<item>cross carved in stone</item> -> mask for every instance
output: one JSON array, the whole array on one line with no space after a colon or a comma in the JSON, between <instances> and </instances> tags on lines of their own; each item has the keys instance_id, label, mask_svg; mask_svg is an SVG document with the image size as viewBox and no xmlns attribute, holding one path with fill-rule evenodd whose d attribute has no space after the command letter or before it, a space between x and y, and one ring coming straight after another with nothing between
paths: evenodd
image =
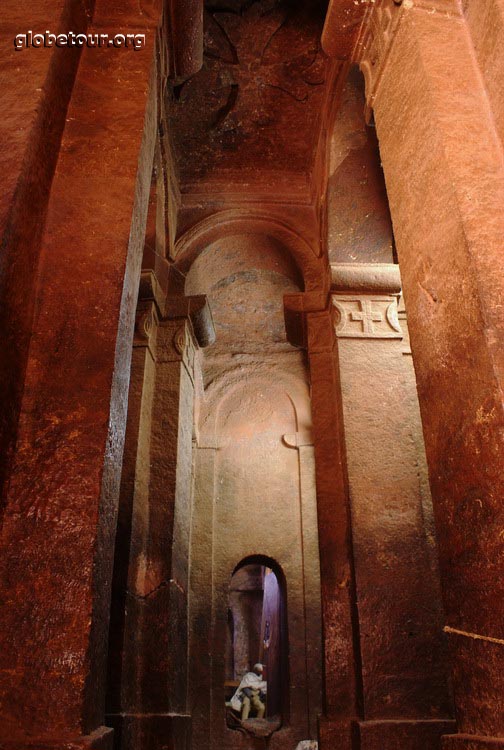
<instances>
[{"instance_id":1,"label":"cross carved in stone","mask_svg":"<svg viewBox=\"0 0 504 750\"><path fill-rule=\"evenodd\" d=\"M358 300L361 307L361 311L351 311L349 314L349 319L353 322L361 322L363 332L371 334L374 332L374 328L373 323L382 323L384 319L382 313L373 309L372 300Z\"/></svg>"}]
</instances>

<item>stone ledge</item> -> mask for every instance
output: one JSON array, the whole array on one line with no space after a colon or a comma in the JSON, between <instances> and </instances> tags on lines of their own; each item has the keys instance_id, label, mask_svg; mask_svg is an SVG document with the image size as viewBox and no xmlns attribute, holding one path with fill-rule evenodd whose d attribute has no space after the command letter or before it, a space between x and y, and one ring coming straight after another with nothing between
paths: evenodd
<instances>
[{"instance_id":1,"label":"stone ledge","mask_svg":"<svg viewBox=\"0 0 504 750\"><path fill-rule=\"evenodd\" d=\"M364 292L388 294L401 294L401 278L398 264L356 264L331 264L331 292Z\"/></svg>"},{"instance_id":2,"label":"stone ledge","mask_svg":"<svg viewBox=\"0 0 504 750\"><path fill-rule=\"evenodd\" d=\"M83 736L76 738L37 739L31 738L3 741L0 738L0 750L112 750L114 730L108 727L102 726L90 735Z\"/></svg>"}]
</instances>

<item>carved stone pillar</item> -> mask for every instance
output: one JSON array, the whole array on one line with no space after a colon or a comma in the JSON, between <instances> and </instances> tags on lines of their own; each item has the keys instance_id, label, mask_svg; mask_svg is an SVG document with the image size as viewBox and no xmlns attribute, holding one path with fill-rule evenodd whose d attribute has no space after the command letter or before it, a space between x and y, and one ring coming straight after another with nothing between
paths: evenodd
<instances>
[{"instance_id":1,"label":"carved stone pillar","mask_svg":"<svg viewBox=\"0 0 504 750\"><path fill-rule=\"evenodd\" d=\"M324 710L319 727L320 739L325 747L336 746L342 750L350 750L352 723L359 715L359 656L355 649L357 640L354 578L351 545L350 512L348 494L337 348L334 325L335 307L326 303L326 296L318 293L289 294L284 297L287 336L294 345L305 346L309 356L317 499L322 607L322 624L324 643Z\"/></svg>"},{"instance_id":2,"label":"carved stone pillar","mask_svg":"<svg viewBox=\"0 0 504 750\"><path fill-rule=\"evenodd\" d=\"M437 750L442 735L454 729L454 722L449 721L452 709L447 681L448 667L441 629L443 624L432 514L415 383L404 311L397 312L401 286L398 266L393 264L355 265L332 265L333 290L332 302L339 314L336 322L341 380L347 463L352 512L352 527L361 650L363 690L363 718L358 729L361 750L379 750L399 745L404 750Z\"/></svg>"},{"instance_id":3,"label":"carved stone pillar","mask_svg":"<svg viewBox=\"0 0 504 750\"><path fill-rule=\"evenodd\" d=\"M140 415L137 419L133 409L132 426L137 425L130 552L123 644L121 699L107 719L120 731L123 750L143 748L151 750L165 746L168 740L178 749L187 747L190 725L186 704L188 647L187 640L188 579L192 481L192 451L194 396L195 354L198 343L195 330L199 330L199 339L208 341L214 333L200 322L206 312L204 296L171 300L165 305L150 300L140 303L137 326L136 349L142 352L143 377ZM123 491L128 491L127 476L123 474Z\"/></svg>"},{"instance_id":4,"label":"carved stone pillar","mask_svg":"<svg viewBox=\"0 0 504 750\"><path fill-rule=\"evenodd\" d=\"M191 532L191 558L197 557L207 560L207 565L195 565L191 567L190 579L189 630L189 675L199 674L203 678L196 683L194 679L189 679L188 708L192 718L192 747L210 747L213 733L215 729L212 722L207 719L211 714L213 692L212 679L212 653L211 640L213 613L211 603L214 599L213 594L213 526L215 495L215 472L217 445L200 445L195 447L193 510L193 522ZM225 645L220 643L217 647L222 651Z\"/></svg>"},{"instance_id":5,"label":"carved stone pillar","mask_svg":"<svg viewBox=\"0 0 504 750\"><path fill-rule=\"evenodd\" d=\"M317 737L317 722L322 710L320 676L320 666L323 657L320 622L321 607L319 545L318 536L315 454L311 431L284 435L284 443L298 451L299 459L300 489L300 503L303 567L303 599L305 630L305 651L307 708L310 737Z\"/></svg>"},{"instance_id":6,"label":"carved stone pillar","mask_svg":"<svg viewBox=\"0 0 504 750\"><path fill-rule=\"evenodd\" d=\"M135 329L128 401L128 411L115 548L110 628L107 694L107 721L121 731L119 716L140 710L142 687L142 669L137 649L130 647L135 640L133 633L141 628L141 611L134 593L145 570L138 570L137 565L130 565L130 559L136 562L141 559L141 553L145 546L148 529L143 520L148 514L151 421L155 375L155 358L157 331L159 320L159 307L154 296L155 277L149 272L142 274Z\"/></svg>"},{"instance_id":7,"label":"carved stone pillar","mask_svg":"<svg viewBox=\"0 0 504 750\"><path fill-rule=\"evenodd\" d=\"M203 62L203 0L168 0L166 6L166 20L168 32L171 77L176 80L183 80L193 75L200 69Z\"/></svg>"},{"instance_id":8,"label":"carved stone pillar","mask_svg":"<svg viewBox=\"0 0 504 750\"><path fill-rule=\"evenodd\" d=\"M96 50L83 48L66 119L55 175L51 183L37 279L36 311L31 327L16 446L8 490L3 498L0 577L2 608L0 635L0 746L11 749L111 748L112 731L104 726L104 702L111 576L136 298L139 280L156 130L156 76L154 46L158 13L140 14L133 9L120 28L146 32L146 46L135 55L135 65L112 49L102 48L100 64L96 66ZM117 26L118 19L97 6L90 31ZM117 102L128 99L128 117L118 117ZM129 97L131 90L142 92L139 97ZM28 201L22 210L30 214Z\"/></svg>"},{"instance_id":9,"label":"carved stone pillar","mask_svg":"<svg viewBox=\"0 0 504 750\"><path fill-rule=\"evenodd\" d=\"M458 734L444 739L446 749L504 747L504 533L504 473L503 391L504 377L504 275L502 271L502 239L504 235L504 158L478 59L460 5L449 0L404 1L401 7L385 0L371 12L361 40L360 64L365 76L368 105L373 108L405 292L436 524L446 625L450 646Z\"/></svg>"}]
</instances>

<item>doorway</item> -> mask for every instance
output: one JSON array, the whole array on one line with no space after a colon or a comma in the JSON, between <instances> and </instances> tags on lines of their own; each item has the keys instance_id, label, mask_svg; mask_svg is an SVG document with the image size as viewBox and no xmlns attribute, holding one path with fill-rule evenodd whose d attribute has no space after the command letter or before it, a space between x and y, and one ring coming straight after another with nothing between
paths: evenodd
<instances>
[{"instance_id":1,"label":"doorway","mask_svg":"<svg viewBox=\"0 0 504 750\"><path fill-rule=\"evenodd\" d=\"M265 719L277 728L281 725L288 680L287 665L288 648L285 599L286 592L283 577L275 564L268 560L252 562L244 561L237 566L231 578L229 587L227 621L225 689L228 723L231 728L241 728L243 692L239 689L242 681L247 679L257 665L261 665L262 671L261 680L265 681L267 686L264 697ZM235 695L234 708L230 703ZM252 710L252 716L258 712Z\"/></svg>"}]
</instances>

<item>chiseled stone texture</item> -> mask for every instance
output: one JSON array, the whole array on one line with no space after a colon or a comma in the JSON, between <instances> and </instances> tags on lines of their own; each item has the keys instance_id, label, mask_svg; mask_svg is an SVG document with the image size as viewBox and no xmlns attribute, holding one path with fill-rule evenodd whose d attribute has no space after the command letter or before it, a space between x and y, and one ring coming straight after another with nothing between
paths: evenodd
<instances>
[{"instance_id":1,"label":"chiseled stone texture","mask_svg":"<svg viewBox=\"0 0 504 750\"><path fill-rule=\"evenodd\" d=\"M365 720L383 718L431 719L450 717L452 708L447 682L448 670L446 647L442 635L443 619L432 514L414 372L408 344L405 318L400 321L404 338L390 339L380 325L365 338L338 338L352 521L352 533L356 576ZM389 304L396 304L394 297L389 297ZM408 729L408 735L414 736L414 729ZM355 299L367 299L363 293ZM334 294L335 303L341 297Z\"/></svg>"},{"instance_id":2,"label":"chiseled stone texture","mask_svg":"<svg viewBox=\"0 0 504 750\"><path fill-rule=\"evenodd\" d=\"M147 46L131 55L109 48L100 50L100 66L96 66L96 50L84 48L71 100L49 201L38 278L36 308L23 395L16 456L3 515L1 581L4 602L0 651L2 707L0 738L64 741L87 735L102 725L110 583L133 327L156 129L155 90L152 78L157 14L139 16L123 7L123 28L132 23L146 28ZM94 23L120 23L110 7L106 18L97 11ZM40 50L26 50L20 54L40 54ZM116 86L111 97L110 81Z\"/></svg>"},{"instance_id":3,"label":"chiseled stone texture","mask_svg":"<svg viewBox=\"0 0 504 750\"><path fill-rule=\"evenodd\" d=\"M42 740L35 740L28 738L24 740L0 741L0 746L1 750L112 750L114 739L114 733L112 729L108 727L101 727L91 734L84 736L56 740L52 739Z\"/></svg>"},{"instance_id":4,"label":"chiseled stone texture","mask_svg":"<svg viewBox=\"0 0 504 750\"><path fill-rule=\"evenodd\" d=\"M504 375L504 278L502 272L502 238L504 234L504 168L501 142L463 18L454 13L427 13L418 7L400 9L401 16L373 105L405 292L435 516L443 595L447 624L470 635L451 637L454 691L459 731L484 736L504 737L504 704L502 700L502 645L487 650L482 661L480 643L469 634L504 639L502 605L504 600L503 475L504 447L502 390Z\"/></svg>"},{"instance_id":5,"label":"chiseled stone texture","mask_svg":"<svg viewBox=\"0 0 504 750\"><path fill-rule=\"evenodd\" d=\"M193 749L202 747L238 749L250 746L252 738L225 726L224 690L229 586L234 568L247 557L272 561L282 580L288 638L288 677L284 679L281 699L282 725L269 739L270 748L289 748L316 733L316 718L321 709L320 590L313 456L304 450L312 446L310 404L307 369L303 353L292 348L284 339L282 294L297 288L298 273L281 244L266 235L242 234L210 244L195 261L186 279L186 293L206 293L212 308L217 336L216 341L203 352L202 365L204 390L199 397L197 411L194 500L191 537L189 709L193 715ZM282 648L285 670L287 642Z\"/></svg>"},{"instance_id":6,"label":"chiseled stone texture","mask_svg":"<svg viewBox=\"0 0 504 750\"><path fill-rule=\"evenodd\" d=\"M28 9L14 0L6 0L2 5L2 38L0 42L0 63L2 70L2 97L4 104L4 115L0 124L2 188L0 192L0 239L2 250L0 257L0 332L4 348L10 352L0 363L0 398L2 402L0 417L0 488L4 481L15 438L33 318L40 246L50 190L56 164L69 101L80 56L80 50L60 48L14 49L14 37L29 30L61 32L71 29L77 33L87 31L92 3L37 0Z\"/></svg>"},{"instance_id":7,"label":"chiseled stone texture","mask_svg":"<svg viewBox=\"0 0 504 750\"><path fill-rule=\"evenodd\" d=\"M187 750L190 746L191 720L189 716L154 714L106 717L108 721L114 728L114 739L115 747L121 750L138 750L138 748L150 750Z\"/></svg>"},{"instance_id":8,"label":"chiseled stone texture","mask_svg":"<svg viewBox=\"0 0 504 750\"><path fill-rule=\"evenodd\" d=\"M349 74L342 93L331 137L327 194L328 250L330 263L349 263L378 262L391 263L393 259L393 243L391 222L383 173L381 169L379 150L374 128L366 126L364 118L365 101L361 77L358 69L352 69Z\"/></svg>"},{"instance_id":9,"label":"chiseled stone texture","mask_svg":"<svg viewBox=\"0 0 504 750\"><path fill-rule=\"evenodd\" d=\"M479 67L481 71L499 137L504 148L504 92L502 84L502 71L504 67L504 3L500 0L469 0L465 4L465 15L472 40Z\"/></svg>"},{"instance_id":10,"label":"chiseled stone texture","mask_svg":"<svg viewBox=\"0 0 504 750\"><path fill-rule=\"evenodd\" d=\"M405 750L440 750L441 736L446 733L455 730L455 722L431 720L421 721L411 720L407 721L372 721L360 722L357 730L360 742L359 750Z\"/></svg>"},{"instance_id":11,"label":"chiseled stone texture","mask_svg":"<svg viewBox=\"0 0 504 750\"><path fill-rule=\"evenodd\" d=\"M504 740L492 737L480 737L472 735L460 734L443 737L442 750L499 750L504 747Z\"/></svg>"}]
</instances>

